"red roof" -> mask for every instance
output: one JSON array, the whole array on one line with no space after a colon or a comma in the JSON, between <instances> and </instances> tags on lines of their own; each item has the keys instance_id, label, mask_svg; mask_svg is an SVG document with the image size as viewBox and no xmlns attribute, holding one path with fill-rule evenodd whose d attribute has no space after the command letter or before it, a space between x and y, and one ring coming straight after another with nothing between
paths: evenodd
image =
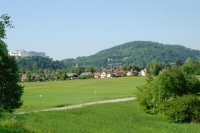
<instances>
[{"instance_id":1,"label":"red roof","mask_svg":"<svg viewBox=\"0 0 200 133\"><path fill-rule=\"evenodd\" d=\"M112 70L107 70L106 69L102 70L102 74L104 72L107 74L112 73Z\"/></svg>"},{"instance_id":2,"label":"red roof","mask_svg":"<svg viewBox=\"0 0 200 133\"><path fill-rule=\"evenodd\" d=\"M101 76L101 73L99 72L93 72L93 75L96 76Z\"/></svg>"},{"instance_id":3,"label":"red roof","mask_svg":"<svg viewBox=\"0 0 200 133\"><path fill-rule=\"evenodd\" d=\"M121 69L115 69L114 72L116 74L120 74L125 73L125 71Z\"/></svg>"}]
</instances>

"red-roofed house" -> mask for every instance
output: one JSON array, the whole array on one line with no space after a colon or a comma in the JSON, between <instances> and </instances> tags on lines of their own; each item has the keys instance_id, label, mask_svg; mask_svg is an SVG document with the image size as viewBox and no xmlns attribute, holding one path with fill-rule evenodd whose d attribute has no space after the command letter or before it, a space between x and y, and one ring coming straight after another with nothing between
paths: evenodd
<instances>
[{"instance_id":1,"label":"red-roofed house","mask_svg":"<svg viewBox=\"0 0 200 133\"><path fill-rule=\"evenodd\" d=\"M116 77L121 77L124 72L125 74L125 71L121 69L116 69L115 68L114 73Z\"/></svg>"},{"instance_id":2,"label":"red-roofed house","mask_svg":"<svg viewBox=\"0 0 200 133\"><path fill-rule=\"evenodd\" d=\"M101 78L101 72L93 72L94 79L95 78Z\"/></svg>"}]
</instances>

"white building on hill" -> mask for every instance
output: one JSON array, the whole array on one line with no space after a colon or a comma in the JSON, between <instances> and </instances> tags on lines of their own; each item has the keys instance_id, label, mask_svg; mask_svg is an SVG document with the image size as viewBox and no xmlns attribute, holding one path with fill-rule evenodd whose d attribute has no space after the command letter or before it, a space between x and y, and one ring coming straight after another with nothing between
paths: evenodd
<instances>
[{"instance_id":1,"label":"white building on hill","mask_svg":"<svg viewBox=\"0 0 200 133\"><path fill-rule=\"evenodd\" d=\"M48 58L48 56L45 56L47 55L43 52L39 52L31 51L28 52L24 50L17 50L14 52L9 52L9 55L19 57L23 57L36 56L47 57Z\"/></svg>"}]
</instances>

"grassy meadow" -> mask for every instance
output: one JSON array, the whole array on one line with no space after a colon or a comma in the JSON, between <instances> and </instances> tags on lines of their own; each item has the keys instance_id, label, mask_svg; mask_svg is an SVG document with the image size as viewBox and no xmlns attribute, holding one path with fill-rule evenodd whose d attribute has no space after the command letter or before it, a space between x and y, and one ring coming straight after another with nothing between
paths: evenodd
<instances>
[{"instance_id":1,"label":"grassy meadow","mask_svg":"<svg viewBox=\"0 0 200 133\"><path fill-rule=\"evenodd\" d=\"M72 105L89 102L96 101L111 99L120 98L130 97L135 96L136 87L146 83L146 77L126 77L122 78L117 78L101 79L73 80L59 81L37 82L29 82L19 83L24 86L24 93L22 97L22 99L24 102L22 107L16 110L16 112L26 112L44 109L51 108L59 107L63 106ZM40 99L39 95L42 95L42 98Z\"/></svg>"},{"instance_id":2,"label":"grassy meadow","mask_svg":"<svg viewBox=\"0 0 200 133\"><path fill-rule=\"evenodd\" d=\"M96 133L140 133L138 132L145 133L199 133L200 129L199 124L179 124L171 123L167 122L165 118L162 116L149 115L142 112L141 111L139 106L137 100L132 101L115 103L98 104L90 106L86 106L82 108L73 109L60 111L40 112L21 115L17 115L17 119L18 119L24 122L24 128L28 131L33 131L36 133Z\"/></svg>"},{"instance_id":3,"label":"grassy meadow","mask_svg":"<svg viewBox=\"0 0 200 133\"><path fill-rule=\"evenodd\" d=\"M140 110L139 104L137 100L124 102L114 103L98 104L81 108L72 109L68 110L56 111L42 112L22 114L15 114L20 123L19 124L19 132L23 131L37 133L94 133L139 133L137 132L146 133L199 133L200 129L200 125L195 123L185 124L180 124L172 123L168 122L164 116L158 116L146 114ZM42 109L50 108L54 107L63 106L68 104L71 105L94 101L104 100L109 99L129 97L135 96L136 87L146 83L146 77L126 77L124 78L102 79L78 80L57 81L45 82L26 82L21 84L25 86L24 90L24 94L22 98L25 104L19 109L16 112L40 110L42 104ZM40 101L39 95L42 95L42 99ZM96 90L96 96L94 95ZM197 77L200 79L200 76Z\"/></svg>"}]
</instances>

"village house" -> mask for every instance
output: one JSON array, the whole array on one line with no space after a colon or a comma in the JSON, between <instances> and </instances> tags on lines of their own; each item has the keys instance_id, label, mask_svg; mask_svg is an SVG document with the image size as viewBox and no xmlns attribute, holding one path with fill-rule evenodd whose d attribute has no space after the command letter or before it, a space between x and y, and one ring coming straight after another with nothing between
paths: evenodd
<instances>
[{"instance_id":1,"label":"village house","mask_svg":"<svg viewBox=\"0 0 200 133\"><path fill-rule=\"evenodd\" d=\"M147 75L149 71L145 68L146 69L144 69L139 72L139 76L147 76Z\"/></svg>"},{"instance_id":2,"label":"village house","mask_svg":"<svg viewBox=\"0 0 200 133\"><path fill-rule=\"evenodd\" d=\"M126 73L126 76L131 76L136 75L134 76L138 75L138 71L133 69L132 69Z\"/></svg>"},{"instance_id":3,"label":"village house","mask_svg":"<svg viewBox=\"0 0 200 133\"><path fill-rule=\"evenodd\" d=\"M98 78L96 79L101 78L101 72L93 72L93 74L94 78Z\"/></svg>"},{"instance_id":4,"label":"village house","mask_svg":"<svg viewBox=\"0 0 200 133\"><path fill-rule=\"evenodd\" d=\"M132 71L128 71L126 75L127 76L132 76L133 74L133 72Z\"/></svg>"},{"instance_id":5,"label":"village house","mask_svg":"<svg viewBox=\"0 0 200 133\"><path fill-rule=\"evenodd\" d=\"M26 74L22 74L21 77L20 81L23 82L27 81L26 80Z\"/></svg>"},{"instance_id":6,"label":"village house","mask_svg":"<svg viewBox=\"0 0 200 133\"><path fill-rule=\"evenodd\" d=\"M81 73L79 77L93 77L93 74L90 72L85 72Z\"/></svg>"},{"instance_id":7,"label":"village house","mask_svg":"<svg viewBox=\"0 0 200 133\"><path fill-rule=\"evenodd\" d=\"M107 73L105 69L101 72L101 78L106 78L107 77Z\"/></svg>"},{"instance_id":8,"label":"village house","mask_svg":"<svg viewBox=\"0 0 200 133\"><path fill-rule=\"evenodd\" d=\"M103 69L105 70L102 70L101 74L101 78L110 78L114 77L114 71L113 70L109 70Z\"/></svg>"},{"instance_id":9,"label":"village house","mask_svg":"<svg viewBox=\"0 0 200 133\"><path fill-rule=\"evenodd\" d=\"M68 78L69 79L74 79L78 77L79 76L75 73L66 73L66 75Z\"/></svg>"},{"instance_id":10,"label":"village house","mask_svg":"<svg viewBox=\"0 0 200 133\"><path fill-rule=\"evenodd\" d=\"M122 69L115 69L114 71L115 77L121 77L123 73L124 73L126 72Z\"/></svg>"},{"instance_id":11,"label":"village house","mask_svg":"<svg viewBox=\"0 0 200 133\"><path fill-rule=\"evenodd\" d=\"M112 78L116 76L117 77L123 76L122 75L124 72L125 74L125 71L121 69L109 70L103 69L102 72L94 72L93 74L95 79L96 78Z\"/></svg>"},{"instance_id":12,"label":"village house","mask_svg":"<svg viewBox=\"0 0 200 133\"><path fill-rule=\"evenodd\" d=\"M107 78L111 78L114 77L114 71L112 70L107 70Z\"/></svg>"}]
</instances>

